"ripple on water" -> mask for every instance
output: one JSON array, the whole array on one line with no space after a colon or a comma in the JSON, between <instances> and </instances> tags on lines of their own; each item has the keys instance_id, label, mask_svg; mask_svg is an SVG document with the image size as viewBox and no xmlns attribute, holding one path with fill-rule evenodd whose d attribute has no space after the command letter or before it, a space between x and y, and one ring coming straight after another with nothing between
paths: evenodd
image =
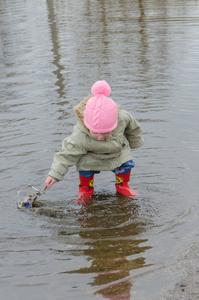
<instances>
[{"instance_id":1,"label":"ripple on water","mask_svg":"<svg viewBox=\"0 0 199 300\"><path fill-rule=\"evenodd\" d=\"M47 221L45 227L53 231L52 250L58 259L69 259L73 256L81 258L85 258L88 263L84 266L79 267L72 265L69 261L66 269L59 272L59 274L92 274L92 279L89 284L92 286L105 285L110 285L109 288L114 291L122 288L123 285L129 288L128 278L131 270L146 267L145 257L144 253L152 247L146 245L147 239L143 239L138 236L146 229L147 224L138 217L139 213L139 206L134 200L126 198L122 196L116 196L112 194L96 194L91 202L86 206L78 206L74 204L75 199L65 202L60 202L58 206L48 201L42 202L43 206L33 208L31 211L36 217L44 217ZM107 286L104 291L100 289L99 293L107 293ZM116 283L119 279L119 284Z\"/></svg>"}]
</instances>

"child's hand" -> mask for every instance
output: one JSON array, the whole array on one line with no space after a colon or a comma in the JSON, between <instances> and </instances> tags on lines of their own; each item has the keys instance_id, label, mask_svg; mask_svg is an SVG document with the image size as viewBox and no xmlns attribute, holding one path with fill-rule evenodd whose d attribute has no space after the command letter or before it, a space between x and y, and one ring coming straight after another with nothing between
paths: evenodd
<instances>
[{"instance_id":1,"label":"child's hand","mask_svg":"<svg viewBox=\"0 0 199 300\"><path fill-rule=\"evenodd\" d=\"M56 184L56 179L52 178L53 177L48 176L45 183L45 189L48 188L50 188L55 182Z\"/></svg>"}]
</instances>

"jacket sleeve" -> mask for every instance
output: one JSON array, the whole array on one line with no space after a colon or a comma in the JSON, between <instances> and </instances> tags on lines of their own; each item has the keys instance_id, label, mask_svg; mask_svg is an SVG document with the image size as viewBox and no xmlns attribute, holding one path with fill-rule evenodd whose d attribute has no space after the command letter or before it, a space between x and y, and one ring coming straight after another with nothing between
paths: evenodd
<instances>
[{"instance_id":1,"label":"jacket sleeve","mask_svg":"<svg viewBox=\"0 0 199 300\"><path fill-rule=\"evenodd\" d=\"M126 112L128 116L127 117L127 125L125 130L124 133L126 137L129 142L131 150L132 149L137 148L142 146L144 142L144 140L142 136L142 131L139 124L134 117L133 117L127 112Z\"/></svg>"},{"instance_id":2,"label":"jacket sleeve","mask_svg":"<svg viewBox=\"0 0 199 300\"><path fill-rule=\"evenodd\" d=\"M48 175L59 181L61 181L66 173L68 172L68 168L75 165L82 155L86 154L87 150L83 147L77 143L75 143L72 137L73 136L70 136L63 141L61 150L57 153L55 154L51 169Z\"/></svg>"}]
</instances>

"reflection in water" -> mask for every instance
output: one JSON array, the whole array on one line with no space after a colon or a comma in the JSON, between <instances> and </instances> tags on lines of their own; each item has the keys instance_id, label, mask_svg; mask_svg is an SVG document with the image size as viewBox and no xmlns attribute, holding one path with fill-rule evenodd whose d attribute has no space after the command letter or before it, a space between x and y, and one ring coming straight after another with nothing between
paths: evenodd
<instances>
[{"instance_id":1,"label":"reflection in water","mask_svg":"<svg viewBox=\"0 0 199 300\"><path fill-rule=\"evenodd\" d=\"M48 0L46 0L48 11L49 24L51 33L51 36L53 47L52 49L54 56L53 64L56 66L56 70L52 72L57 76L57 80L56 84L58 87L57 91L59 95L59 98L63 96L64 94L64 89L65 85L64 82L64 78L62 74L62 70L64 70L64 68L60 61L61 60L61 56L59 52L60 47L59 43L60 43L58 36L58 34L56 18L54 10L54 5L52 1Z\"/></svg>"},{"instance_id":2,"label":"reflection in water","mask_svg":"<svg viewBox=\"0 0 199 300\"><path fill-rule=\"evenodd\" d=\"M121 197L115 199L110 195L101 195L94 198L97 200L94 204L89 205L81 210L78 217L78 222L81 226L77 232L83 242L85 250L70 252L75 256L83 254L91 264L89 267L81 267L77 270L73 270L62 273L75 274L94 274L93 281L89 284L92 286L103 286L95 294L102 294L105 298L114 299L114 297L126 297L123 299L130 299L130 292L132 281L125 279L132 275L130 272L135 269L146 267L144 252L152 247L142 246L148 240L138 239L135 237L143 231L146 224L142 223L137 216L140 207L136 203L130 199L125 199ZM59 231L59 237L68 236L68 231ZM62 219L67 219L67 215L62 214Z\"/></svg>"}]
</instances>

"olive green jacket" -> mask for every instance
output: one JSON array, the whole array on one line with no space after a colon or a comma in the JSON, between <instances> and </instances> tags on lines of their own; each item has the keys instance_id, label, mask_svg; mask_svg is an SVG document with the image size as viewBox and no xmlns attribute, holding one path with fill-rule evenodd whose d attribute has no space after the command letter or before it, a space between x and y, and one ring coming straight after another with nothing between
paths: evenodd
<instances>
[{"instance_id":1,"label":"olive green jacket","mask_svg":"<svg viewBox=\"0 0 199 300\"><path fill-rule=\"evenodd\" d=\"M48 175L58 180L62 180L64 176L67 172L69 167L76 165L77 171L86 171L90 170L95 171L109 171L115 169L132 158L130 150L142 146L144 142L141 129L137 121L125 110L119 110L118 123L116 128L107 139L101 142L92 137L89 131L79 119L77 124L74 128L72 134L63 141L61 150L54 156L54 160L52 164L51 169Z\"/></svg>"}]
</instances>

